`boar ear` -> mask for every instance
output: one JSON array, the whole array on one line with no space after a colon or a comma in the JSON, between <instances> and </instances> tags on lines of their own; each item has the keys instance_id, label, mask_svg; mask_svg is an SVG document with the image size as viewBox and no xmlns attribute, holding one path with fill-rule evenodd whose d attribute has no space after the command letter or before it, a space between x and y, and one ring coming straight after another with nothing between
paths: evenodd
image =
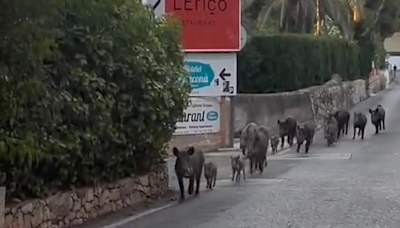
<instances>
[{"instance_id":1,"label":"boar ear","mask_svg":"<svg viewBox=\"0 0 400 228\"><path fill-rule=\"evenodd\" d=\"M193 155L194 151L194 147L193 146L189 148L187 152L188 152L189 155Z\"/></svg>"},{"instance_id":2,"label":"boar ear","mask_svg":"<svg viewBox=\"0 0 400 228\"><path fill-rule=\"evenodd\" d=\"M372 110L370 109L369 108L369 113L373 114L372 113Z\"/></svg>"},{"instance_id":3,"label":"boar ear","mask_svg":"<svg viewBox=\"0 0 400 228\"><path fill-rule=\"evenodd\" d=\"M177 155L178 157L179 151L175 146L173 149L173 153L176 157Z\"/></svg>"},{"instance_id":4,"label":"boar ear","mask_svg":"<svg viewBox=\"0 0 400 228\"><path fill-rule=\"evenodd\" d=\"M279 124L282 122L278 119L277 122Z\"/></svg>"}]
</instances>

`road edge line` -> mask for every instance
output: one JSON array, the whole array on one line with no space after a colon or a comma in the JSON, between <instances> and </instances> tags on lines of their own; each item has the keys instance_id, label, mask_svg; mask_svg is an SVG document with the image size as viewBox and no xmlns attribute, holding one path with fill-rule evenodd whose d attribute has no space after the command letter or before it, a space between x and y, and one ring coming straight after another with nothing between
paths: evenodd
<instances>
[{"instance_id":1,"label":"road edge line","mask_svg":"<svg viewBox=\"0 0 400 228\"><path fill-rule=\"evenodd\" d=\"M101 227L99 228L116 228L126 224L133 221L141 218L155 213L162 210L169 208L178 204L179 203L175 202L156 208L150 209L146 211L142 212L138 214L118 221Z\"/></svg>"}]
</instances>

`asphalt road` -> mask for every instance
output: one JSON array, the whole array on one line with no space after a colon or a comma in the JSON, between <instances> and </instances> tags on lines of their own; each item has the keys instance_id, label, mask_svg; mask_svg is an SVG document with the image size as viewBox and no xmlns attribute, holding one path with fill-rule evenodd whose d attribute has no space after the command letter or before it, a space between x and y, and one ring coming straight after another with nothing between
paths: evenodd
<instances>
[{"instance_id":1,"label":"asphalt road","mask_svg":"<svg viewBox=\"0 0 400 228\"><path fill-rule=\"evenodd\" d=\"M396 228L400 227L400 82L395 82L392 87L369 99L357 105L353 110L368 112L368 108L372 108L379 104L383 105L387 112L386 131L374 136L374 127L368 122L366 137L362 142L360 139L352 140L352 128L349 135L342 139L333 147L327 148L322 136L322 132L318 132L315 139L315 143L310 149L310 155L298 155L293 152L271 158L266 173L248 179L239 183L231 183L229 172L223 172L218 181L216 189L211 191L202 191L198 197L189 198L184 202L120 226L122 228L153 228L157 227L168 228L276 228L374 228L381 227ZM223 162L229 161L229 156L217 157Z\"/></svg>"}]
</instances>

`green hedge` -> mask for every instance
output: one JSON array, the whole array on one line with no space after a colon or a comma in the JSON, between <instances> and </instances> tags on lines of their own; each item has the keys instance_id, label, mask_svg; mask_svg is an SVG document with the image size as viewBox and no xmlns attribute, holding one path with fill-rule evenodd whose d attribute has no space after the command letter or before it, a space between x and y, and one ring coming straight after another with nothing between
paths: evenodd
<instances>
[{"instance_id":1,"label":"green hedge","mask_svg":"<svg viewBox=\"0 0 400 228\"><path fill-rule=\"evenodd\" d=\"M360 57L358 46L350 43L342 39L331 37L294 34L281 34L277 35L253 37L246 46L239 54L238 59L238 89L240 93L271 93L276 92L291 91L315 85L322 84L330 79L332 75L336 73L342 76L343 80L350 80L359 78L360 74L360 69L359 65Z\"/></svg>"},{"instance_id":2,"label":"green hedge","mask_svg":"<svg viewBox=\"0 0 400 228\"><path fill-rule=\"evenodd\" d=\"M177 119L181 118L184 109L187 105L190 88L189 77L184 69L180 40L180 30L173 21L155 18L154 13L138 1L120 0L57 0L43 8L42 4L31 4L31 0L18 0L5 2L3 10L11 12L2 16L0 28L8 38L0 41L0 186L7 186L7 200L39 197L73 187L88 186L148 172L163 162L162 156L174 130Z\"/></svg>"}]
</instances>

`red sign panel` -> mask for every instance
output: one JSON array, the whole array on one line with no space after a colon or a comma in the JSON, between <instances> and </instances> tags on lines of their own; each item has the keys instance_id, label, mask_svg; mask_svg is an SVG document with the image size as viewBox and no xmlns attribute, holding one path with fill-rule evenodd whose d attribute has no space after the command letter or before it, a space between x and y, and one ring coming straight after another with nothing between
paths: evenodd
<instances>
[{"instance_id":1,"label":"red sign panel","mask_svg":"<svg viewBox=\"0 0 400 228\"><path fill-rule=\"evenodd\" d=\"M241 0L166 0L165 12L178 16L181 19L183 27L183 33L182 38L184 47L186 52L235 52L240 50L241 5Z\"/></svg>"}]
</instances>

